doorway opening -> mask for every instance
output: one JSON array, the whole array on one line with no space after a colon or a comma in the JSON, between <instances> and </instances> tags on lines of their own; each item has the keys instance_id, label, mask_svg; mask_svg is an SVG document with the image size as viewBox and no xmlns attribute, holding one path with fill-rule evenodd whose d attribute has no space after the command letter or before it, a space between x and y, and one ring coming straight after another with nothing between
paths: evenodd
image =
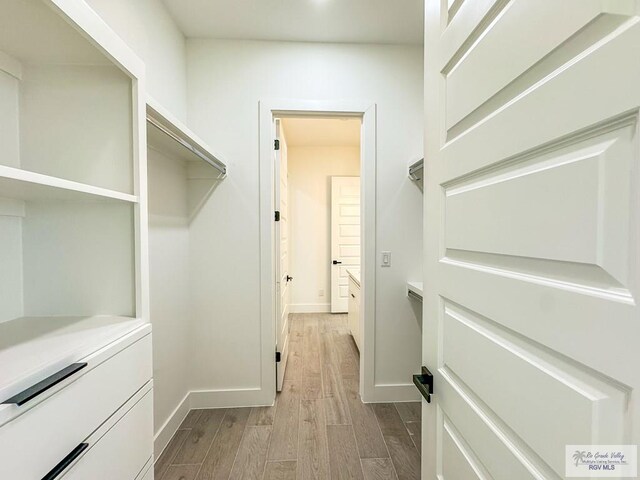
<instances>
[{"instance_id":1,"label":"doorway opening","mask_svg":"<svg viewBox=\"0 0 640 480\"><path fill-rule=\"evenodd\" d=\"M276 142L274 146L274 197L278 220L275 231L276 285L276 347L281 354L277 367L277 391L282 390L291 342L302 341L300 336L290 337L292 331L306 330L295 323L306 322L310 326L308 334L326 330L324 323L332 321L334 325L344 324L355 345L359 346L359 317L361 245L360 164L361 117L317 117L307 116L281 116L275 118ZM297 344L299 354L302 346Z\"/></svg>"},{"instance_id":2,"label":"doorway opening","mask_svg":"<svg viewBox=\"0 0 640 480\"><path fill-rule=\"evenodd\" d=\"M262 388L269 404L275 398L276 390L282 389L287 368L296 364L296 352L291 359L291 346L301 337L300 328L303 322L295 323L300 318L321 328L329 324L342 326L342 343L347 334L355 356L355 368L360 380L357 388L363 401L367 401L367 392L373 390L373 375L375 264L375 105L345 105L341 102L280 101L260 103L261 203L264 208L261 212L261 266L263 283L262 313L264 359L276 349L276 362L263 364Z\"/></svg>"}]
</instances>

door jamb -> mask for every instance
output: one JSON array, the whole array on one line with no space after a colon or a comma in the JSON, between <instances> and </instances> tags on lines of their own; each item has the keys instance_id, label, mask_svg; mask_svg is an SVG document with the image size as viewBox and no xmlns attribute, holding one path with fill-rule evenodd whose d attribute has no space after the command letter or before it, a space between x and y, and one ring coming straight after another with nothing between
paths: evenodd
<instances>
[{"instance_id":1,"label":"door jamb","mask_svg":"<svg viewBox=\"0 0 640 480\"><path fill-rule=\"evenodd\" d=\"M283 100L264 100L259 102L259 194L260 292L261 396L265 405L273 404L276 393L274 350L276 343L275 260L275 228L273 219L275 208L273 190L274 177L272 124L274 116L349 116L362 118L360 164L361 190L361 269L362 291L360 315L360 327L363 348L360 354L360 394L363 402L372 401L375 388L374 378L376 258L376 174L377 152L377 107L375 103L354 101Z\"/></svg>"}]
</instances>

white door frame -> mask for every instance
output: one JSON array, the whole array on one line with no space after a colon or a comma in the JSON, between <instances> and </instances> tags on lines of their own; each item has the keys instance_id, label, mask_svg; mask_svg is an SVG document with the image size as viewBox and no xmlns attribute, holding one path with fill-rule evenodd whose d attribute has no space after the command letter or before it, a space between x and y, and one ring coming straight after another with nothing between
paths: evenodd
<instances>
[{"instance_id":1,"label":"white door frame","mask_svg":"<svg viewBox=\"0 0 640 480\"><path fill-rule=\"evenodd\" d=\"M376 128L376 103L353 101L324 101L283 99L259 101L259 145L260 285L261 363L261 389L264 405L273 404L276 392L276 381L275 348L276 342L275 237L273 184L274 186L273 117L290 116L354 116L362 118L361 137L361 267L362 290L360 320L362 347L360 354L360 392L363 402L372 399L374 394L375 296L376 234Z\"/></svg>"}]
</instances>

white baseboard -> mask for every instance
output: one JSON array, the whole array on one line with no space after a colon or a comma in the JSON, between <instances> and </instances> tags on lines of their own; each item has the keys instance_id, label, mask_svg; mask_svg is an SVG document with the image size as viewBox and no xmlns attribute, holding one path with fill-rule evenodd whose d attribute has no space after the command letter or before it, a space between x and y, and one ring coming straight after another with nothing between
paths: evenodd
<instances>
[{"instance_id":1,"label":"white baseboard","mask_svg":"<svg viewBox=\"0 0 640 480\"><path fill-rule=\"evenodd\" d=\"M256 388L253 389L205 390L191 391L189 395L190 405L191 409L220 408L247 407L270 405L274 399L265 399L265 393L262 389Z\"/></svg>"},{"instance_id":2,"label":"white baseboard","mask_svg":"<svg viewBox=\"0 0 640 480\"><path fill-rule=\"evenodd\" d=\"M367 403L380 403L403 402L411 402L420 401L422 397L413 383L409 384L377 384L374 388L373 395L368 399Z\"/></svg>"},{"instance_id":3,"label":"white baseboard","mask_svg":"<svg viewBox=\"0 0 640 480\"><path fill-rule=\"evenodd\" d=\"M289 304L290 313L331 313L331 303L324 303L322 304Z\"/></svg>"},{"instance_id":4,"label":"white baseboard","mask_svg":"<svg viewBox=\"0 0 640 480\"><path fill-rule=\"evenodd\" d=\"M188 392L162 426L158 430L154 438L154 452L155 460L158 459L181 424L190 409L189 398L190 394Z\"/></svg>"},{"instance_id":5,"label":"white baseboard","mask_svg":"<svg viewBox=\"0 0 640 480\"><path fill-rule=\"evenodd\" d=\"M269 406L273 404L273 399L264 399L265 395L262 389L237 389L235 390L208 390L192 391L188 392L166 421L160 428L156 434L154 440L154 450L155 462L158 459L179 427L190 410L197 409L263 406Z\"/></svg>"}]
</instances>

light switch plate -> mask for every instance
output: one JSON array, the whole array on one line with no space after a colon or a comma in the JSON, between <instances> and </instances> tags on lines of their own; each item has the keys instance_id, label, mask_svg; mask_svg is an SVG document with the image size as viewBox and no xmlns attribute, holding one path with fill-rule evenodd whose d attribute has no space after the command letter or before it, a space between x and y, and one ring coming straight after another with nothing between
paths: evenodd
<instances>
[{"instance_id":1,"label":"light switch plate","mask_svg":"<svg viewBox=\"0 0 640 480\"><path fill-rule=\"evenodd\" d=\"M381 266L384 267L390 267L391 265L391 252L389 251L385 251L381 252Z\"/></svg>"}]
</instances>

